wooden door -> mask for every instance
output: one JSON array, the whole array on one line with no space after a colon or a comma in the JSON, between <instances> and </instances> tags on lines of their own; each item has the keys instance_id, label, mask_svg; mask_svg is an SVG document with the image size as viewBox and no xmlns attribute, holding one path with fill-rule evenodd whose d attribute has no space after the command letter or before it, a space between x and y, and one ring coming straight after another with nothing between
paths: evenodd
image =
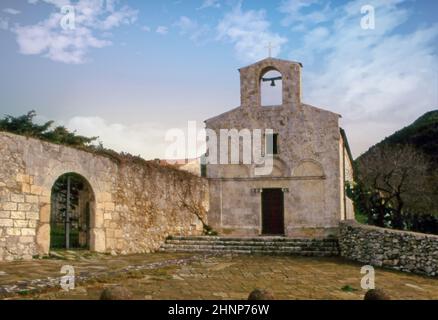
<instances>
[{"instance_id":1,"label":"wooden door","mask_svg":"<svg viewBox=\"0 0 438 320\"><path fill-rule=\"evenodd\" d=\"M262 235L285 235L284 226L284 195L282 189L263 189L262 196Z\"/></svg>"}]
</instances>

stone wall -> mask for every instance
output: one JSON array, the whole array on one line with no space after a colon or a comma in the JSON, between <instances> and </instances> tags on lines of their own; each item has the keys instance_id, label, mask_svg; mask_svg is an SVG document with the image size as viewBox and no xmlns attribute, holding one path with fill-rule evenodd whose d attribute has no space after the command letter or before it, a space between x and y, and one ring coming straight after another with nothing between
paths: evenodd
<instances>
[{"instance_id":1,"label":"stone wall","mask_svg":"<svg viewBox=\"0 0 438 320\"><path fill-rule=\"evenodd\" d=\"M361 225L354 221L341 222L339 242L342 256L346 258L367 264L381 267L385 267L407 272L410 272L432 276L438 276L438 236L380 228L372 226Z\"/></svg>"},{"instance_id":2,"label":"stone wall","mask_svg":"<svg viewBox=\"0 0 438 320\"><path fill-rule=\"evenodd\" d=\"M94 194L94 202L91 209L90 234L90 250L100 252L110 252L123 254L148 252L158 249L168 235L198 235L202 233L202 224L197 215L204 219L208 208L208 186L205 180L185 172L151 163L146 163L139 161L117 161L112 158L88 152L7 133L0 132L0 260L30 259L34 256L46 254L50 251L50 231L51 189L58 178L67 173L75 173L87 180Z\"/></svg>"}]
</instances>

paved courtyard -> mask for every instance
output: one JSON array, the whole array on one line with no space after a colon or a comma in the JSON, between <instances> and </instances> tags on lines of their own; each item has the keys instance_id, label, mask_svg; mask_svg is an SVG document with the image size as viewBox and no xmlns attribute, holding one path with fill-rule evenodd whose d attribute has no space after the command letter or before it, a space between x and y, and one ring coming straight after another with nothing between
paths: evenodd
<instances>
[{"instance_id":1,"label":"paved courtyard","mask_svg":"<svg viewBox=\"0 0 438 320\"><path fill-rule=\"evenodd\" d=\"M131 291L136 299L246 299L249 292L256 288L263 288L271 290L277 299L363 299L364 292L360 287L361 276L360 271L361 265L336 258L273 257L259 256L208 256L185 254L171 254L160 253L156 254L117 257L96 255L84 256L66 255L68 260L50 260L41 260L26 262L0 263L0 286L35 279L50 277L59 277L61 265L74 265L76 274L89 275L96 273L100 275L78 285L73 291L66 292L57 288L38 293L22 292L7 299L98 299L104 288L118 285L122 285ZM376 269L376 287L386 290L393 299L438 299L438 279L425 277L380 269Z\"/></svg>"}]
</instances>

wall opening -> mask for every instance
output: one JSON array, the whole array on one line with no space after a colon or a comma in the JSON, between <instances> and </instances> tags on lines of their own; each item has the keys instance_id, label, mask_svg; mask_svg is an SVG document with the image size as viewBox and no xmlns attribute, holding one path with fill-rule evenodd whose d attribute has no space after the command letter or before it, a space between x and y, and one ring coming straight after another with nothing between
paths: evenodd
<instances>
[{"instance_id":1,"label":"wall opening","mask_svg":"<svg viewBox=\"0 0 438 320\"><path fill-rule=\"evenodd\" d=\"M282 189L263 189L262 194L262 235L285 235L284 214L284 194Z\"/></svg>"},{"instance_id":2,"label":"wall opening","mask_svg":"<svg viewBox=\"0 0 438 320\"><path fill-rule=\"evenodd\" d=\"M95 199L93 191L87 180L82 176L75 173L67 173L58 178L52 187L51 200L50 230L50 249L90 249L90 238L91 220L94 214L95 206Z\"/></svg>"},{"instance_id":3,"label":"wall opening","mask_svg":"<svg viewBox=\"0 0 438 320\"><path fill-rule=\"evenodd\" d=\"M272 69L265 72L262 76L260 80L261 105L262 106L278 106L283 104L283 85L282 76L280 72L274 69Z\"/></svg>"}]
</instances>

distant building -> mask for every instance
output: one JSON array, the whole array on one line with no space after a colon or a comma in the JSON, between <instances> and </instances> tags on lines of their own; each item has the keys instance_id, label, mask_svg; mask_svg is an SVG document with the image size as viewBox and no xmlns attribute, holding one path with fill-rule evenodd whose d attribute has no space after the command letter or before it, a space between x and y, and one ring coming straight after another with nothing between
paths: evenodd
<instances>
[{"instance_id":1,"label":"distant building","mask_svg":"<svg viewBox=\"0 0 438 320\"><path fill-rule=\"evenodd\" d=\"M199 176L201 176L201 158L197 158L196 159L192 159L170 160L161 160L157 159L158 164L174 166L179 169L193 174Z\"/></svg>"}]
</instances>

